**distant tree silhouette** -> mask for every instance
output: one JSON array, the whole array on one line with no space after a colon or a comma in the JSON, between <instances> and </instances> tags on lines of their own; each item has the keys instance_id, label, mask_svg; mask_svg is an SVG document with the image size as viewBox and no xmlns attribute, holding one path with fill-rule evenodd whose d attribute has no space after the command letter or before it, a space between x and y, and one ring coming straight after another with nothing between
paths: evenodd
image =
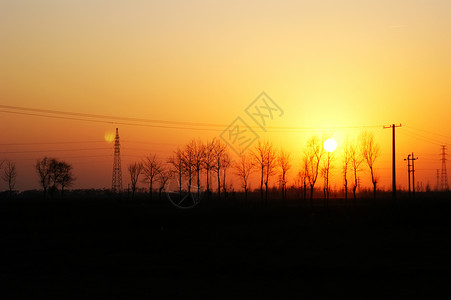
<instances>
[{"instance_id":1,"label":"distant tree silhouette","mask_svg":"<svg viewBox=\"0 0 451 300\"><path fill-rule=\"evenodd\" d=\"M334 153L332 152L328 152L327 150L326 156L324 161L323 159L323 164L321 168L321 173L324 179L324 193L325 205L328 206L329 194L329 182L330 178L331 170L333 167Z\"/></svg>"},{"instance_id":2,"label":"distant tree silhouette","mask_svg":"<svg viewBox=\"0 0 451 300\"><path fill-rule=\"evenodd\" d=\"M205 145L198 139L199 140L194 140L190 143L193 154L194 161L193 162L197 180L197 194L198 200L200 197L200 175L202 170L203 170L205 158Z\"/></svg>"},{"instance_id":3,"label":"distant tree silhouette","mask_svg":"<svg viewBox=\"0 0 451 300\"><path fill-rule=\"evenodd\" d=\"M259 140L257 145L255 147L250 153L252 158L254 162L254 165L258 170L260 174L260 198L262 204L263 202L264 197L263 190L263 185L265 176L266 160L266 156L267 148L269 147L269 143L267 142L263 142Z\"/></svg>"},{"instance_id":4,"label":"distant tree silhouette","mask_svg":"<svg viewBox=\"0 0 451 300\"><path fill-rule=\"evenodd\" d=\"M266 206L268 203L268 190L270 177L274 175L275 173L275 169L277 165L277 154L273 146L270 142L267 142L267 145L265 153L265 157L264 161L265 165L264 169L265 171L265 198Z\"/></svg>"},{"instance_id":5,"label":"distant tree silhouette","mask_svg":"<svg viewBox=\"0 0 451 300\"><path fill-rule=\"evenodd\" d=\"M285 151L282 148L279 152L277 159L278 165L280 167L282 179L282 199L286 201L286 194L287 188L286 190L287 180L287 173L291 168L291 158L290 154Z\"/></svg>"},{"instance_id":6,"label":"distant tree silhouette","mask_svg":"<svg viewBox=\"0 0 451 300\"><path fill-rule=\"evenodd\" d=\"M214 162L213 169L216 174L217 174L218 194L218 200L220 200L221 190L221 178L220 180L221 171L224 165L224 155L226 155L227 151L227 146L218 139L214 139L213 150L213 154Z\"/></svg>"},{"instance_id":7,"label":"distant tree silhouette","mask_svg":"<svg viewBox=\"0 0 451 300\"><path fill-rule=\"evenodd\" d=\"M36 161L35 168L37 172L39 177L39 181L43 189L44 200L46 198L46 194L50 184L50 173L51 175L50 164L51 160L49 158L45 157Z\"/></svg>"},{"instance_id":8,"label":"distant tree silhouette","mask_svg":"<svg viewBox=\"0 0 451 300\"><path fill-rule=\"evenodd\" d=\"M13 192L15 187L17 175L16 167L15 163L10 161L6 161L4 169L2 175L2 179L8 184L9 192L9 196L11 200L12 194ZM0 166L1 168L1 163Z\"/></svg>"},{"instance_id":9,"label":"distant tree silhouette","mask_svg":"<svg viewBox=\"0 0 451 300\"><path fill-rule=\"evenodd\" d=\"M211 171L213 169L214 159L214 152L213 152L215 140L214 138L212 141L207 141L204 148L204 157L203 161L204 163L204 168L206 172L206 187L207 197L208 199L210 195Z\"/></svg>"},{"instance_id":10,"label":"distant tree silhouette","mask_svg":"<svg viewBox=\"0 0 451 300\"><path fill-rule=\"evenodd\" d=\"M158 158L156 154L150 154L146 156L142 162L142 172L144 177L143 181L147 183L149 187L150 200L152 200L153 190L153 181L154 183L156 177L161 171L161 162Z\"/></svg>"},{"instance_id":11,"label":"distant tree silhouette","mask_svg":"<svg viewBox=\"0 0 451 300\"><path fill-rule=\"evenodd\" d=\"M226 179L226 175L228 168L232 165L230 156L228 152L225 152L222 158L222 162L221 163L223 171L223 185L222 183L223 189L224 197L227 198L228 192L227 194Z\"/></svg>"},{"instance_id":12,"label":"distant tree silhouette","mask_svg":"<svg viewBox=\"0 0 451 300\"><path fill-rule=\"evenodd\" d=\"M132 193L132 200L134 199L134 195L136 190L136 186L139 178L139 176L142 172L142 167L143 169L142 163L138 162L135 162L128 165L128 171L129 171Z\"/></svg>"},{"instance_id":13,"label":"distant tree silhouette","mask_svg":"<svg viewBox=\"0 0 451 300\"><path fill-rule=\"evenodd\" d=\"M171 177L171 172L164 167L161 167L160 171L157 176L157 179L159 183L159 198L161 201L162 197L162 191L165 189L168 182Z\"/></svg>"},{"instance_id":14,"label":"distant tree silhouette","mask_svg":"<svg viewBox=\"0 0 451 300\"><path fill-rule=\"evenodd\" d=\"M310 201L312 206L314 187L317 180L321 162L325 151L323 147L323 140L320 140L317 136L313 136L308 140L305 154L305 161L307 164L306 173L306 177L308 180L310 187Z\"/></svg>"},{"instance_id":15,"label":"distant tree silhouette","mask_svg":"<svg viewBox=\"0 0 451 300\"><path fill-rule=\"evenodd\" d=\"M193 177L195 173L195 151L196 151L195 147L195 142L193 141L187 144L186 144L184 148L182 153L183 171L188 180L188 186L187 184L188 192L189 193L191 193L192 181Z\"/></svg>"},{"instance_id":16,"label":"distant tree silhouette","mask_svg":"<svg viewBox=\"0 0 451 300\"><path fill-rule=\"evenodd\" d=\"M358 172L360 171L360 167L363 161L362 153L360 149L359 150L359 145L355 142L354 142L349 145L349 154L350 162L354 177L354 183L352 188L354 205L355 205L356 201L356 192L358 185Z\"/></svg>"},{"instance_id":17,"label":"distant tree silhouette","mask_svg":"<svg viewBox=\"0 0 451 300\"><path fill-rule=\"evenodd\" d=\"M363 131L360 136L362 156L366 162L370 170L372 185L373 183L373 198L376 199L376 195L377 183L378 179L375 173L374 164L380 153L379 146L376 144L373 133L367 131Z\"/></svg>"},{"instance_id":18,"label":"distant tree silhouette","mask_svg":"<svg viewBox=\"0 0 451 300\"><path fill-rule=\"evenodd\" d=\"M52 197L57 190L58 182L61 175L61 170L59 167L59 162L57 159L53 158L51 159L50 160L50 167L49 165L50 171L50 186L49 190Z\"/></svg>"},{"instance_id":19,"label":"distant tree silhouette","mask_svg":"<svg viewBox=\"0 0 451 300\"><path fill-rule=\"evenodd\" d=\"M343 180L345 199L345 204L347 203L348 193L348 172L351 162L350 147L349 140L347 137L343 146L342 157L342 165L343 163L342 170Z\"/></svg>"},{"instance_id":20,"label":"distant tree silhouette","mask_svg":"<svg viewBox=\"0 0 451 300\"><path fill-rule=\"evenodd\" d=\"M182 194L182 178L184 174L184 156L182 150L178 147L174 152L172 156L168 158L168 163L171 164L173 168L172 171L176 176L178 181L179 193L179 197L181 200Z\"/></svg>"},{"instance_id":21,"label":"distant tree silhouette","mask_svg":"<svg viewBox=\"0 0 451 300\"><path fill-rule=\"evenodd\" d=\"M305 154L302 159L302 164L300 174L302 176L303 192L303 196L304 204L306 204L307 198L307 182L309 170L309 163L308 158Z\"/></svg>"},{"instance_id":22,"label":"distant tree silhouette","mask_svg":"<svg viewBox=\"0 0 451 300\"><path fill-rule=\"evenodd\" d=\"M248 197L248 181L249 177L253 171L254 167L255 167L255 163L248 155L242 154L239 160L232 164L235 171L235 174L239 177L241 181L241 185L244 190L245 194L245 200L247 203Z\"/></svg>"},{"instance_id":23,"label":"distant tree silhouette","mask_svg":"<svg viewBox=\"0 0 451 300\"><path fill-rule=\"evenodd\" d=\"M57 183L61 186L61 195L63 198L65 188L71 186L75 180L75 178L72 172L72 165L69 164L63 161L59 161L57 165L59 175L57 179Z\"/></svg>"}]
</instances>

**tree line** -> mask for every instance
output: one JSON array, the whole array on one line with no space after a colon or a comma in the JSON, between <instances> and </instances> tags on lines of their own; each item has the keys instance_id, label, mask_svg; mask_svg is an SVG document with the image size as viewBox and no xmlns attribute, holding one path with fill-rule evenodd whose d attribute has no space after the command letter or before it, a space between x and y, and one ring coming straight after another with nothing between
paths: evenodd
<instances>
[{"instance_id":1,"label":"tree line","mask_svg":"<svg viewBox=\"0 0 451 300\"><path fill-rule=\"evenodd\" d=\"M293 169L293 160L291 154L281 148L277 148L269 141L258 141L254 147L233 160L228 148L220 139L215 138L209 141L204 142L198 139L193 139L185 145L176 149L166 161L159 158L155 153L151 153L141 160L129 164L127 169L130 176L130 186L133 199L140 176L148 187L151 200L156 185L160 196L167 186L168 182L171 178L178 182L178 193L182 195L182 190L190 194L199 194L205 192L208 199L216 192L217 199L221 200L221 194L226 200L229 188L233 185L226 183L231 173L238 179L246 201L248 200L249 186L249 179L252 174L258 174L260 200L262 204L268 204L268 191L270 187L270 182L275 176L279 177L280 194L283 201L287 196L288 172ZM340 151L327 152L322 145L328 136L319 137L315 135L309 138L303 151L300 165L291 181L293 182L292 186L302 191L303 198L307 200L307 190L311 204L314 196L315 187L321 177L324 181L323 187L324 197L327 206L330 191L329 182L337 161L341 164L341 174L343 178L343 189L346 201L350 189L355 202L357 188L359 184L359 174L366 164L370 174L373 191L373 197L376 198L378 178L375 168L375 163L380 153L380 149L375 140L373 132L363 131L354 139L346 139L342 146Z\"/></svg>"}]
</instances>

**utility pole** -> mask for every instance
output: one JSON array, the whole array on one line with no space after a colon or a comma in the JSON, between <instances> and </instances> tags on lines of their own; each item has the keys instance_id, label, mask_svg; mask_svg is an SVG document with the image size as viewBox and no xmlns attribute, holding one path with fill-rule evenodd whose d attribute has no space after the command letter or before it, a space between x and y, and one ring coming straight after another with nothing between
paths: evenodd
<instances>
[{"instance_id":1,"label":"utility pole","mask_svg":"<svg viewBox=\"0 0 451 300\"><path fill-rule=\"evenodd\" d=\"M391 128L392 128L392 194L393 200L396 200L396 167L395 148L395 128L398 127L402 127L402 125L401 124L397 125L393 124L388 126L383 126L384 129Z\"/></svg>"},{"instance_id":2,"label":"utility pole","mask_svg":"<svg viewBox=\"0 0 451 300\"><path fill-rule=\"evenodd\" d=\"M419 159L417 158L419 157L415 158L414 155L414 154L412 151L412 159L411 157L412 165L412 170L411 168L412 176L412 193L414 199L415 197L415 174L414 161Z\"/></svg>"},{"instance_id":3,"label":"utility pole","mask_svg":"<svg viewBox=\"0 0 451 300\"><path fill-rule=\"evenodd\" d=\"M414 161L419 159L414 157L414 153L412 151L412 154L409 154L406 160L408 161L408 181L409 197L410 200L411 196L411 186L410 175L412 172L412 193L413 199L415 196L415 176ZM412 162L412 164L409 163Z\"/></svg>"},{"instance_id":4,"label":"utility pole","mask_svg":"<svg viewBox=\"0 0 451 300\"><path fill-rule=\"evenodd\" d=\"M410 159L411 161L410 156L411 156L410 153L406 159L403 159L406 161L407 159L408 165L408 194L410 200L411 197L411 193L410 176L410 171L411 173L410 164Z\"/></svg>"}]
</instances>

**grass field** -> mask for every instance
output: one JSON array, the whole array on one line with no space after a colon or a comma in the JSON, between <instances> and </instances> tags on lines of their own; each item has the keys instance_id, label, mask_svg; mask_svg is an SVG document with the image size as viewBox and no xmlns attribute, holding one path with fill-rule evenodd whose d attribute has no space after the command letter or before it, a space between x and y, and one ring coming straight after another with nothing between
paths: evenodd
<instances>
[{"instance_id":1,"label":"grass field","mask_svg":"<svg viewBox=\"0 0 451 300\"><path fill-rule=\"evenodd\" d=\"M368 203L357 207L338 205L306 207L295 205L246 208L235 206L200 205L193 210L183 211L172 207L167 201L93 200L1 200L0 205L0 277L3 287L0 292L2 299L153 299L170 298L227 299L269 298L292 299L318 298L393 299L406 298L451 299L451 233L450 206L445 199L438 200L424 196L421 202L407 203L397 205Z\"/></svg>"}]
</instances>

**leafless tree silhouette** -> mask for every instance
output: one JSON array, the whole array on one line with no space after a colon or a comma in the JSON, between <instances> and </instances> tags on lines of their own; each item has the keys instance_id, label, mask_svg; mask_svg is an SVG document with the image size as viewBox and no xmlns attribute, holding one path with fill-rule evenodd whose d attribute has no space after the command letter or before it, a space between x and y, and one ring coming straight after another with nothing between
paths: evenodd
<instances>
[{"instance_id":1,"label":"leafless tree silhouette","mask_svg":"<svg viewBox=\"0 0 451 300\"><path fill-rule=\"evenodd\" d=\"M162 191L165 189L168 182L171 177L171 172L164 167L162 166L160 169L160 171L157 176L157 179L159 183L159 195L160 201L162 198Z\"/></svg>"},{"instance_id":2,"label":"leafless tree silhouette","mask_svg":"<svg viewBox=\"0 0 451 300\"><path fill-rule=\"evenodd\" d=\"M138 162L135 162L128 165L128 169L130 176L130 181L132 192L132 200L134 199L134 195L136 190L136 186L140 175L142 171L142 163Z\"/></svg>"},{"instance_id":3,"label":"leafless tree silhouette","mask_svg":"<svg viewBox=\"0 0 451 300\"><path fill-rule=\"evenodd\" d=\"M361 165L363 161L363 158L360 151L359 146L356 142L352 142L349 146L349 154L350 162L354 177L354 183L352 188L354 205L355 205L356 201L356 192L358 185L358 173L360 170Z\"/></svg>"},{"instance_id":4,"label":"leafless tree silhouette","mask_svg":"<svg viewBox=\"0 0 451 300\"><path fill-rule=\"evenodd\" d=\"M145 157L145 158L142 163L142 170L144 177L144 182L148 183L149 184L149 188L150 200L152 200L153 188L153 181L154 183L156 177L161 171L161 162L158 158L156 154L150 154Z\"/></svg>"},{"instance_id":5,"label":"leafless tree silhouette","mask_svg":"<svg viewBox=\"0 0 451 300\"><path fill-rule=\"evenodd\" d=\"M57 183L61 186L61 195L63 198L65 188L71 186L75 180L75 178L72 171L72 165L69 164L63 161L60 161L57 163L58 173Z\"/></svg>"},{"instance_id":6,"label":"leafless tree silhouette","mask_svg":"<svg viewBox=\"0 0 451 300\"><path fill-rule=\"evenodd\" d=\"M346 138L343 146L342 155L342 164L343 162L342 170L343 180L345 199L345 204L347 203L348 193L348 172L351 162L350 147L349 140L350 139Z\"/></svg>"},{"instance_id":7,"label":"leafless tree silhouette","mask_svg":"<svg viewBox=\"0 0 451 300\"><path fill-rule=\"evenodd\" d=\"M206 172L206 186L207 198L209 198L210 194L210 188L211 170L213 169L214 161L214 153L213 149L214 149L215 140L214 138L211 142L207 141L204 148L204 157L203 161L204 165L204 168Z\"/></svg>"},{"instance_id":8,"label":"leafless tree silhouette","mask_svg":"<svg viewBox=\"0 0 451 300\"><path fill-rule=\"evenodd\" d=\"M224 156L227 152L227 146L220 141L220 140L216 139L214 143L213 150L214 163L213 168L217 175L218 193L218 200L220 200L221 188L221 183L220 176L222 168L223 168Z\"/></svg>"},{"instance_id":9,"label":"leafless tree silhouette","mask_svg":"<svg viewBox=\"0 0 451 300\"><path fill-rule=\"evenodd\" d=\"M282 181L282 200L286 200L286 196L287 188L286 190L287 182L287 173L291 168L292 167L291 162L291 158L290 154L282 149L281 149L278 154L277 161L281 171Z\"/></svg>"},{"instance_id":10,"label":"leafless tree silhouette","mask_svg":"<svg viewBox=\"0 0 451 300\"><path fill-rule=\"evenodd\" d=\"M268 146L268 142L263 142L259 140L257 145L255 147L250 153L254 163L254 165L258 170L260 174L260 195L261 203L263 203L263 197L264 199L263 190L263 185L265 176L266 158L266 154Z\"/></svg>"},{"instance_id":11,"label":"leafless tree silhouette","mask_svg":"<svg viewBox=\"0 0 451 300\"><path fill-rule=\"evenodd\" d=\"M12 194L13 192L15 187L17 175L16 167L15 163L10 161L6 161L5 164L4 170L2 175L2 179L8 184L9 192L9 196L11 200Z\"/></svg>"},{"instance_id":12,"label":"leafless tree silhouette","mask_svg":"<svg viewBox=\"0 0 451 300\"><path fill-rule=\"evenodd\" d=\"M245 200L247 203L248 197L248 181L249 177L252 173L255 166L254 162L248 155L242 154L239 160L233 164L233 167L235 171L235 174L239 177L241 181L241 185L244 190L245 194Z\"/></svg>"},{"instance_id":13,"label":"leafless tree silhouette","mask_svg":"<svg viewBox=\"0 0 451 300\"><path fill-rule=\"evenodd\" d=\"M325 156L325 160L323 161L323 165L321 168L321 173L324 179L324 193L325 205L328 206L329 194L329 185L331 170L333 167L334 153L332 152L328 152L328 150Z\"/></svg>"},{"instance_id":14,"label":"leafless tree silhouette","mask_svg":"<svg viewBox=\"0 0 451 300\"><path fill-rule=\"evenodd\" d=\"M181 200L182 192L182 179L184 172L184 164L183 153L181 149L177 148L171 157L170 156L167 162L171 164L173 168L172 172L177 175L179 190L179 196Z\"/></svg>"},{"instance_id":15,"label":"leafless tree silhouette","mask_svg":"<svg viewBox=\"0 0 451 300\"><path fill-rule=\"evenodd\" d=\"M373 133L367 131L361 132L360 138L361 144L362 156L366 162L370 170L372 185L373 183L373 195L374 201L376 198L376 192L378 179L375 173L374 164L380 153L380 149L375 141Z\"/></svg>"},{"instance_id":16,"label":"leafless tree silhouette","mask_svg":"<svg viewBox=\"0 0 451 300\"><path fill-rule=\"evenodd\" d=\"M226 199L228 194L227 194L226 175L228 168L232 165L230 156L228 152L225 152L222 158L222 162L221 163L223 171L223 182L222 187L223 185L223 191L225 199Z\"/></svg>"},{"instance_id":17,"label":"leafless tree silhouette","mask_svg":"<svg viewBox=\"0 0 451 300\"><path fill-rule=\"evenodd\" d=\"M265 198L266 206L268 203L268 190L270 177L274 175L277 164L277 154L273 146L270 142L267 142L267 146L265 154L265 169Z\"/></svg>"},{"instance_id":18,"label":"leafless tree silhouette","mask_svg":"<svg viewBox=\"0 0 451 300\"><path fill-rule=\"evenodd\" d=\"M198 200L200 197L200 190L201 186L200 181L200 174L203 169L204 165L205 155L205 146L199 139L197 140L192 140L190 144L190 148L192 149L194 161L193 160L194 168L196 173L197 181L197 194Z\"/></svg>"},{"instance_id":19,"label":"leafless tree silhouette","mask_svg":"<svg viewBox=\"0 0 451 300\"><path fill-rule=\"evenodd\" d=\"M160 184L160 186L158 190L160 195L160 201L161 199L161 194L166 187L170 178L171 178L171 172L163 168L159 174L158 172L158 181Z\"/></svg>"},{"instance_id":20,"label":"leafless tree silhouette","mask_svg":"<svg viewBox=\"0 0 451 300\"><path fill-rule=\"evenodd\" d=\"M182 153L183 171L183 172L186 176L188 180L188 186L187 184L188 192L189 193L191 193L192 181L193 177L195 173L195 142L193 141L187 144L186 144Z\"/></svg>"},{"instance_id":21,"label":"leafless tree silhouette","mask_svg":"<svg viewBox=\"0 0 451 300\"><path fill-rule=\"evenodd\" d=\"M308 140L305 154L305 161L307 164L306 173L306 177L309 183L310 187L310 201L312 206L314 187L317 180L321 162L325 151L323 147L323 141L316 136L313 136Z\"/></svg>"},{"instance_id":22,"label":"leafless tree silhouette","mask_svg":"<svg viewBox=\"0 0 451 300\"><path fill-rule=\"evenodd\" d=\"M50 183L50 164L51 160L49 158L45 157L36 161L35 168L37 172L39 177L39 181L43 189L44 200L46 197L47 191L49 187Z\"/></svg>"},{"instance_id":23,"label":"leafless tree silhouette","mask_svg":"<svg viewBox=\"0 0 451 300\"><path fill-rule=\"evenodd\" d=\"M51 185L49 190L52 197L57 190L58 182L61 175L61 170L59 167L59 162L57 159L53 158L51 159L50 160L50 183Z\"/></svg>"}]
</instances>

